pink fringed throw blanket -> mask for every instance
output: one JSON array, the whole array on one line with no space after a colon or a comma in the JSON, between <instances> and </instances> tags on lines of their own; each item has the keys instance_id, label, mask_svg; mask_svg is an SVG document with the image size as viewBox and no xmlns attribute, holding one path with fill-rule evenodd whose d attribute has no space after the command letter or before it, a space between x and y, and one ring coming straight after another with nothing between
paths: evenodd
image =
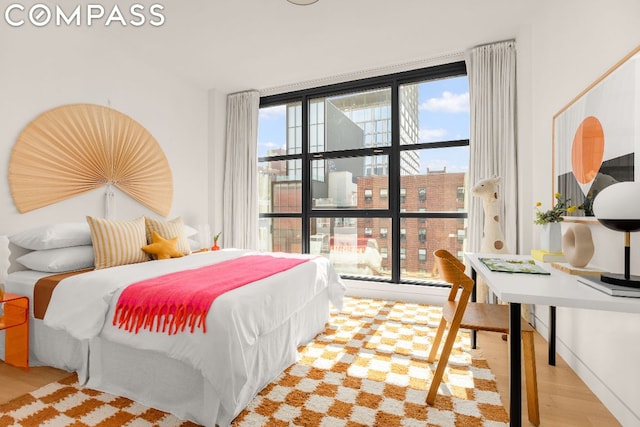
<instances>
[{"instance_id":1,"label":"pink fringed throw blanket","mask_svg":"<svg viewBox=\"0 0 640 427\"><path fill-rule=\"evenodd\" d=\"M192 333L197 326L206 332L206 316L213 301L221 294L247 284L289 269L309 260L311 258L285 258L266 255L246 255L238 258L195 269L176 272L131 284L125 288L118 299L113 324L128 331L137 333L140 328L165 332L170 335L184 331L187 326Z\"/></svg>"}]
</instances>

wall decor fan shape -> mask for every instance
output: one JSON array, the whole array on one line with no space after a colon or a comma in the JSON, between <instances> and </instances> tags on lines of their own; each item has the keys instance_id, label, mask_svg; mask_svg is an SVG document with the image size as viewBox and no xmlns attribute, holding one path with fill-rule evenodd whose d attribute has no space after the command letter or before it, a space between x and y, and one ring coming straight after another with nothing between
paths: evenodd
<instances>
[{"instance_id":1,"label":"wall decor fan shape","mask_svg":"<svg viewBox=\"0 0 640 427\"><path fill-rule=\"evenodd\" d=\"M173 179L167 158L158 143L144 127L128 116L114 109L94 104L71 104L58 107L43 113L26 126L19 136L12 151L9 167L9 182L14 202L20 213L28 212L93 190L100 187L112 185L153 211L166 217L170 211L173 195Z\"/></svg>"}]
</instances>

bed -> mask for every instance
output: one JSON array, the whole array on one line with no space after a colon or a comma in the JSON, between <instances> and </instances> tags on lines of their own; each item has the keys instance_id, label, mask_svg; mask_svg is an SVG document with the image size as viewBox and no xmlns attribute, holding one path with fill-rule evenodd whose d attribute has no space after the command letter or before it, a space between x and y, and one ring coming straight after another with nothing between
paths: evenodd
<instances>
[{"instance_id":1,"label":"bed","mask_svg":"<svg viewBox=\"0 0 640 427\"><path fill-rule=\"evenodd\" d=\"M132 333L113 324L115 304L121 293L130 283L176 271L194 269L249 255L249 251L228 249L220 251L208 251L178 258L122 265L90 271L64 279L56 286L43 320L31 317L31 338L32 362L77 372L80 381L88 387L131 398L143 404L170 412L181 418L207 426L227 426L260 390L296 360L298 346L310 340L324 329L329 316L329 303L340 309L345 286L326 258L305 256L306 261L289 269L222 294L213 303L206 317L206 332L201 329L171 335L144 329ZM31 296L37 279L51 273L24 270L10 273L5 281L8 292ZM300 255L270 254L279 257L301 257Z\"/></svg>"}]
</instances>

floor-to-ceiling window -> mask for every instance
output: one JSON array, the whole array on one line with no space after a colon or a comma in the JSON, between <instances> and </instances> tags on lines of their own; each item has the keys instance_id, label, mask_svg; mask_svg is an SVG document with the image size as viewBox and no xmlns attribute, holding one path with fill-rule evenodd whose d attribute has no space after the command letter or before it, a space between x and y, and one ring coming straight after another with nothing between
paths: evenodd
<instances>
[{"instance_id":1,"label":"floor-to-ceiling window","mask_svg":"<svg viewBox=\"0 0 640 427\"><path fill-rule=\"evenodd\" d=\"M431 253L436 249L443 248L460 255L464 249L467 211L467 177L469 158L469 106L468 83L464 61L429 68L261 98L258 139L260 220L260 244L262 250L309 253L327 257L343 276L393 282L426 283L433 277L434 265Z\"/></svg>"}]
</instances>

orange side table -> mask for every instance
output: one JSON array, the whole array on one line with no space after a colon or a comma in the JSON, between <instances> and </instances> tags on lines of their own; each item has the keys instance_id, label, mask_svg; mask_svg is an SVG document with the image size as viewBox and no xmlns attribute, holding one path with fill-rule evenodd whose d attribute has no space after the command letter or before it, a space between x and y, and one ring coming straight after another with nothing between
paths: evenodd
<instances>
[{"instance_id":1,"label":"orange side table","mask_svg":"<svg viewBox=\"0 0 640 427\"><path fill-rule=\"evenodd\" d=\"M29 301L28 297L9 293L5 293L0 300L0 303L4 303L4 312L0 319L0 330L5 330L5 363L18 367L29 369Z\"/></svg>"}]
</instances>

